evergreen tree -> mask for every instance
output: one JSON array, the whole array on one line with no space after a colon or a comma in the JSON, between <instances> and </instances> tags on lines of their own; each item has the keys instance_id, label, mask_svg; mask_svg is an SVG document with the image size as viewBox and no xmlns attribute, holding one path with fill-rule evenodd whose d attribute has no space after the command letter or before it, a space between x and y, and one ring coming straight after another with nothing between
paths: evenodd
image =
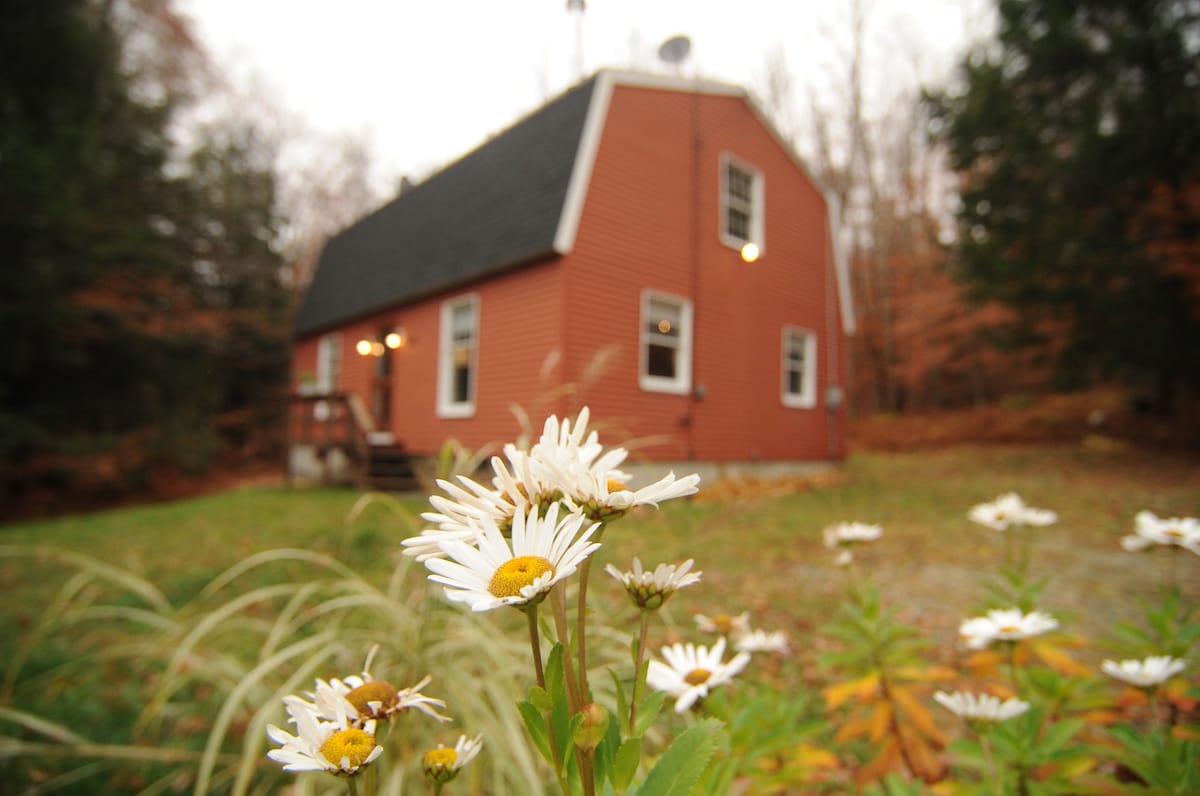
<instances>
[{"instance_id":1,"label":"evergreen tree","mask_svg":"<svg viewBox=\"0 0 1200 796\"><path fill-rule=\"evenodd\" d=\"M286 379L288 291L280 282L273 151L243 125L235 136L205 139L189 159L174 158L170 126L176 112L178 68L188 62L167 42L147 49L153 35L139 35L140 51L127 50L131 34L158 28L186 39L167 0L16 0L0 18L0 244L6 283L0 296L0 483L16 494L40 477L37 463L56 457L58 470L87 472L89 451L122 452L116 463L125 485L147 477L162 462L202 470L229 441L223 416L253 408L263 413L237 422L240 445L249 429L268 429L281 415L280 394Z\"/></svg>"},{"instance_id":2,"label":"evergreen tree","mask_svg":"<svg viewBox=\"0 0 1200 796\"><path fill-rule=\"evenodd\" d=\"M1014 309L1018 320L1008 331L1012 343L1048 342L1058 356L1058 373L1064 386L1083 385L1099 379L1122 378L1168 409L1178 386L1200 384L1200 271L1196 261L1200 210L1200 1L1186 0L999 0L997 39L980 45L960 63L957 86L928 96L937 135L948 147L954 168L964 176L956 273L976 299L1000 301Z\"/></svg>"}]
</instances>

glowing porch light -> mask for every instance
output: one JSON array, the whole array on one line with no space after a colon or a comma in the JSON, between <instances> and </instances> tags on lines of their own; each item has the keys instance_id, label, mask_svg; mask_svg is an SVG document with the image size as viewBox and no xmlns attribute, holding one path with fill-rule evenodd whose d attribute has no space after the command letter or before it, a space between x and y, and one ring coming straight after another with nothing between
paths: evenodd
<instances>
[{"instance_id":1,"label":"glowing porch light","mask_svg":"<svg viewBox=\"0 0 1200 796\"><path fill-rule=\"evenodd\" d=\"M372 354L372 349L373 347L371 341L364 339L360 339L356 344L355 351L362 356L368 356Z\"/></svg>"},{"instance_id":2,"label":"glowing porch light","mask_svg":"<svg viewBox=\"0 0 1200 796\"><path fill-rule=\"evenodd\" d=\"M406 337L403 330L396 330L386 335L384 342L387 348L395 350L404 346L406 342Z\"/></svg>"},{"instance_id":3,"label":"glowing porch light","mask_svg":"<svg viewBox=\"0 0 1200 796\"><path fill-rule=\"evenodd\" d=\"M744 262L749 263L755 262L760 257L760 250L757 244L750 242L746 242L741 249L741 256Z\"/></svg>"}]
</instances>

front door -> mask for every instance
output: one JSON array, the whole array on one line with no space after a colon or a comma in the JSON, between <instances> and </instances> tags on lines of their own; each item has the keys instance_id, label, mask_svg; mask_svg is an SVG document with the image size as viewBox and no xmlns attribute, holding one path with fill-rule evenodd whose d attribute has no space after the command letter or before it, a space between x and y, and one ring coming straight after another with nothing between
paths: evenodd
<instances>
[{"instance_id":1,"label":"front door","mask_svg":"<svg viewBox=\"0 0 1200 796\"><path fill-rule=\"evenodd\" d=\"M375 367L372 382L370 407L376 428L380 430L387 430L390 426L390 418L392 391L392 348L387 345L381 345L382 353L375 357ZM390 330L385 330L379 335L378 340L384 340Z\"/></svg>"}]
</instances>

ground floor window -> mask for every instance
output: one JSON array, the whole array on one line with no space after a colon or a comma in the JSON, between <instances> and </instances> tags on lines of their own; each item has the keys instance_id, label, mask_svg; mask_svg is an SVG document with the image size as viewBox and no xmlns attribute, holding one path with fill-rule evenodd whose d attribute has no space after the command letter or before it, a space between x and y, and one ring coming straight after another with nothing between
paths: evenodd
<instances>
[{"instance_id":1,"label":"ground floor window","mask_svg":"<svg viewBox=\"0 0 1200 796\"><path fill-rule=\"evenodd\" d=\"M643 390L683 394L689 391L691 379L692 303L684 299L646 290L642 297L640 328L640 362L639 383Z\"/></svg>"},{"instance_id":2,"label":"ground floor window","mask_svg":"<svg viewBox=\"0 0 1200 796\"><path fill-rule=\"evenodd\" d=\"M477 383L479 323L479 301L476 295L446 301L442 306L439 354L438 415L444 417L465 417L474 415Z\"/></svg>"},{"instance_id":3,"label":"ground floor window","mask_svg":"<svg viewBox=\"0 0 1200 796\"><path fill-rule=\"evenodd\" d=\"M797 408L813 408L816 403L816 336L813 332L795 327L785 326L783 330L782 343L782 401L784 405Z\"/></svg>"}]
</instances>

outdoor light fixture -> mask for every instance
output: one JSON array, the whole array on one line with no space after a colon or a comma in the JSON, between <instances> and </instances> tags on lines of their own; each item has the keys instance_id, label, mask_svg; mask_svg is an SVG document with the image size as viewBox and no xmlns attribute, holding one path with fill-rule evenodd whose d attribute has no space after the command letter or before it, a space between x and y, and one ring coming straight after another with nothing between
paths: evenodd
<instances>
[{"instance_id":1,"label":"outdoor light fixture","mask_svg":"<svg viewBox=\"0 0 1200 796\"><path fill-rule=\"evenodd\" d=\"M756 262L760 255L760 249L758 245L753 242L746 242L741 249L741 256L744 262L751 263Z\"/></svg>"},{"instance_id":2,"label":"outdoor light fixture","mask_svg":"<svg viewBox=\"0 0 1200 796\"><path fill-rule=\"evenodd\" d=\"M384 337L384 342L387 348L394 350L404 347L407 342L407 335L404 328L398 327Z\"/></svg>"},{"instance_id":3,"label":"outdoor light fixture","mask_svg":"<svg viewBox=\"0 0 1200 796\"><path fill-rule=\"evenodd\" d=\"M356 343L355 350L359 355L380 357L388 350L396 350L405 347L408 343L408 338L405 328L397 327L385 335L382 341L365 338L361 339Z\"/></svg>"}]
</instances>

